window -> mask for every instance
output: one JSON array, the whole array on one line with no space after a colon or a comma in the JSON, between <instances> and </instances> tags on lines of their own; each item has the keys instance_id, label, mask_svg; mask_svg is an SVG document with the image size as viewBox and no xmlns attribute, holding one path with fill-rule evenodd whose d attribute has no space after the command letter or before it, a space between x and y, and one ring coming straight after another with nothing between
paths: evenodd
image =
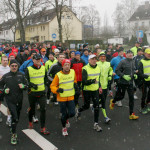
<instances>
[{"instance_id":1,"label":"window","mask_svg":"<svg viewBox=\"0 0 150 150\"><path fill-rule=\"evenodd\" d=\"M31 24L30 23L30 20L27 20L27 25Z\"/></svg>"},{"instance_id":2,"label":"window","mask_svg":"<svg viewBox=\"0 0 150 150\"><path fill-rule=\"evenodd\" d=\"M6 35L8 35L8 31L6 31Z\"/></svg>"},{"instance_id":3,"label":"window","mask_svg":"<svg viewBox=\"0 0 150 150\"><path fill-rule=\"evenodd\" d=\"M41 27L41 32L42 30L42 25Z\"/></svg>"},{"instance_id":4,"label":"window","mask_svg":"<svg viewBox=\"0 0 150 150\"><path fill-rule=\"evenodd\" d=\"M30 24L32 24L32 20L30 20Z\"/></svg>"},{"instance_id":5,"label":"window","mask_svg":"<svg viewBox=\"0 0 150 150\"><path fill-rule=\"evenodd\" d=\"M61 19L64 19L64 16L61 16Z\"/></svg>"},{"instance_id":6,"label":"window","mask_svg":"<svg viewBox=\"0 0 150 150\"><path fill-rule=\"evenodd\" d=\"M2 32L0 32L0 35L2 35Z\"/></svg>"},{"instance_id":7,"label":"window","mask_svg":"<svg viewBox=\"0 0 150 150\"><path fill-rule=\"evenodd\" d=\"M43 36L41 36L41 41L43 41Z\"/></svg>"},{"instance_id":8,"label":"window","mask_svg":"<svg viewBox=\"0 0 150 150\"><path fill-rule=\"evenodd\" d=\"M45 41L45 36L43 36L43 41Z\"/></svg>"},{"instance_id":9,"label":"window","mask_svg":"<svg viewBox=\"0 0 150 150\"><path fill-rule=\"evenodd\" d=\"M67 16L67 19L71 19L71 17L69 16Z\"/></svg>"},{"instance_id":10,"label":"window","mask_svg":"<svg viewBox=\"0 0 150 150\"><path fill-rule=\"evenodd\" d=\"M43 26L43 32L45 30L45 26Z\"/></svg>"},{"instance_id":11,"label":"window","mask_svg":"<svg viewBox=\"0 0 150 150\"><path fill-rule=\"evenodd\" d=\"M34 29L33 27L33 31L34 33Z\"/></svg>"},{"instance_id":12,"label":"window","mask_svg":"<svg viewBox=\"0 0 150 150\"><path fill-rule=\"evenodd\" d=\"M47 16L47 20L49 20L49 16Z\"/></svg>"}]
</instances>

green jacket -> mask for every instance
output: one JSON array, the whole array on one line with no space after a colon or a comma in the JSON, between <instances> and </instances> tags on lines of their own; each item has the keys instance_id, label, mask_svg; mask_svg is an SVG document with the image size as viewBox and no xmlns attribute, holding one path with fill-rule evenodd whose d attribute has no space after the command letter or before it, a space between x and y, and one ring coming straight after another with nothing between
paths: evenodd
<instances>
[{"instance_id":1,"label":"green jacket","mask_svg":"<svg viewBox=\"0 0 150 150\"><path fill-rule=\"evenodd\" d=\"M2 56L5 56L5 54L1 54L3 55L0 55L0 63L1 65L1 60Z\"/></svg>"},{"instance_id":2,"label":"green jacket","mask_svg":"<svg viewBox=\"0 0 150 150\"><path fill-rule=\"evenodd\" d=\"M100 82L102 89L107 89L108 83L108 77L111 76L112 78L113 71L112 66L111 68L110 62L104 61L106 62L102 62L100 61L98 62L97 63L98 67L99 65L100 71Z\"/></svg>"},{"instance_id":3,"label":"green jacket","mask_svg":"<svg viewBox=\"0 0 150 150\"><path fill-rule=\"evenodd\" d=\"M58 62L58 61L55 57L53 62L50 60L48 60L45 64L46 71L48 72L49 68L54 64Z\"/></svg>"}]
</instances>

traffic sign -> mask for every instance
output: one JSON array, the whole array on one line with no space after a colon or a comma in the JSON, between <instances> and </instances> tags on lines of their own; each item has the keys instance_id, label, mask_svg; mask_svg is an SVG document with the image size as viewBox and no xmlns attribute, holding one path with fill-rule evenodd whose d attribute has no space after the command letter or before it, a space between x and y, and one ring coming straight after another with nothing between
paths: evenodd
<instances>
[{"instance_id":1,"label":"traffic sign","mask_svg":"<svg viewBox=\"0 0 150 150\"><path fill-rule=\"evenodd\" d=\"M136 34L137 38L143 38L144 36L143 31L141 30L137 31L136 30Z\"/></svg>"},{"instance_id":2,"label":"traffic sign","mask_svg":"<svg viewBox=\"0 0 150 150\"><path fill-rule=\"evenodd\" d=\"M53 40L54 39L56 39L56 34L54 32L52 35Z\"/></svg>"}]
</instances>

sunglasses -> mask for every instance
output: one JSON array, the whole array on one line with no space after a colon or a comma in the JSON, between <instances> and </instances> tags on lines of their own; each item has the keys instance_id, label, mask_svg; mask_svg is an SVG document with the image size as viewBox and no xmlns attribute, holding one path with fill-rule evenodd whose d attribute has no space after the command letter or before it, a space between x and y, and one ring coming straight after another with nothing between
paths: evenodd
<instances>
[{"instance_id":1,"label":"sunglasses","mask_svg":"<svg viewBox=\"0 0 150 150\"><path fill-rule=\"evenodd\" d=\"M17 67L19 65L11 65L11 67Z\"/></svg>"},{"instance_id":2,"label":"sunglasses","mask_svg":"<svg viewBox=\"0 0 150 150\"><path fill-rule=\"evenodd\" d=\"M105 56L99 56L102 58L103 57L107 57Z\"/></svg>"}]
</instances>

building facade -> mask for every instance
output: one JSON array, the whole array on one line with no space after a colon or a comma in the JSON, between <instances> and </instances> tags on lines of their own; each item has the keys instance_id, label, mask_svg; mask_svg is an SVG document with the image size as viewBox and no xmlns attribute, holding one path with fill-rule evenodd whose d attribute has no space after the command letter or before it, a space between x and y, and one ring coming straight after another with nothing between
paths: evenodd
<instances>
[{"instance_id":1,"label":"building facade","mask_svg":"<svg viewBox=\"0 0 150 150\"><path fill-rule=\"evenodd\" d=\"M55 10L53 9L49 10L43 10L35 14L33 14L27 17L24 23L25 27L25 37L26 41L35 42L53 41L52 37L53 32L54 33L56 34L56 38L55 40L59 40L58 24ZM82 23L70 9L66 6L65 5L62 15L62 32L63 42L66 40L82 40ZM20 42L20 32L17 28L16 33L16 42Z\"/></svg>"},{"instance_id":2,"label":"building facade","mask_svg":"<svg viewBox=\"0 0 150 150\"><path fill-rule=\"evenodd\" d=\"M149 45L150 43L150 5L149 1L146 1L144 5L140 5L134 13L129 20L129 26L130 30L129 35L129 39L131 39L132 35L135 36L136 36L137 33L136 32L140 30L144 31L142 32L146 34Z\"/></svg>"}]
</instances>

